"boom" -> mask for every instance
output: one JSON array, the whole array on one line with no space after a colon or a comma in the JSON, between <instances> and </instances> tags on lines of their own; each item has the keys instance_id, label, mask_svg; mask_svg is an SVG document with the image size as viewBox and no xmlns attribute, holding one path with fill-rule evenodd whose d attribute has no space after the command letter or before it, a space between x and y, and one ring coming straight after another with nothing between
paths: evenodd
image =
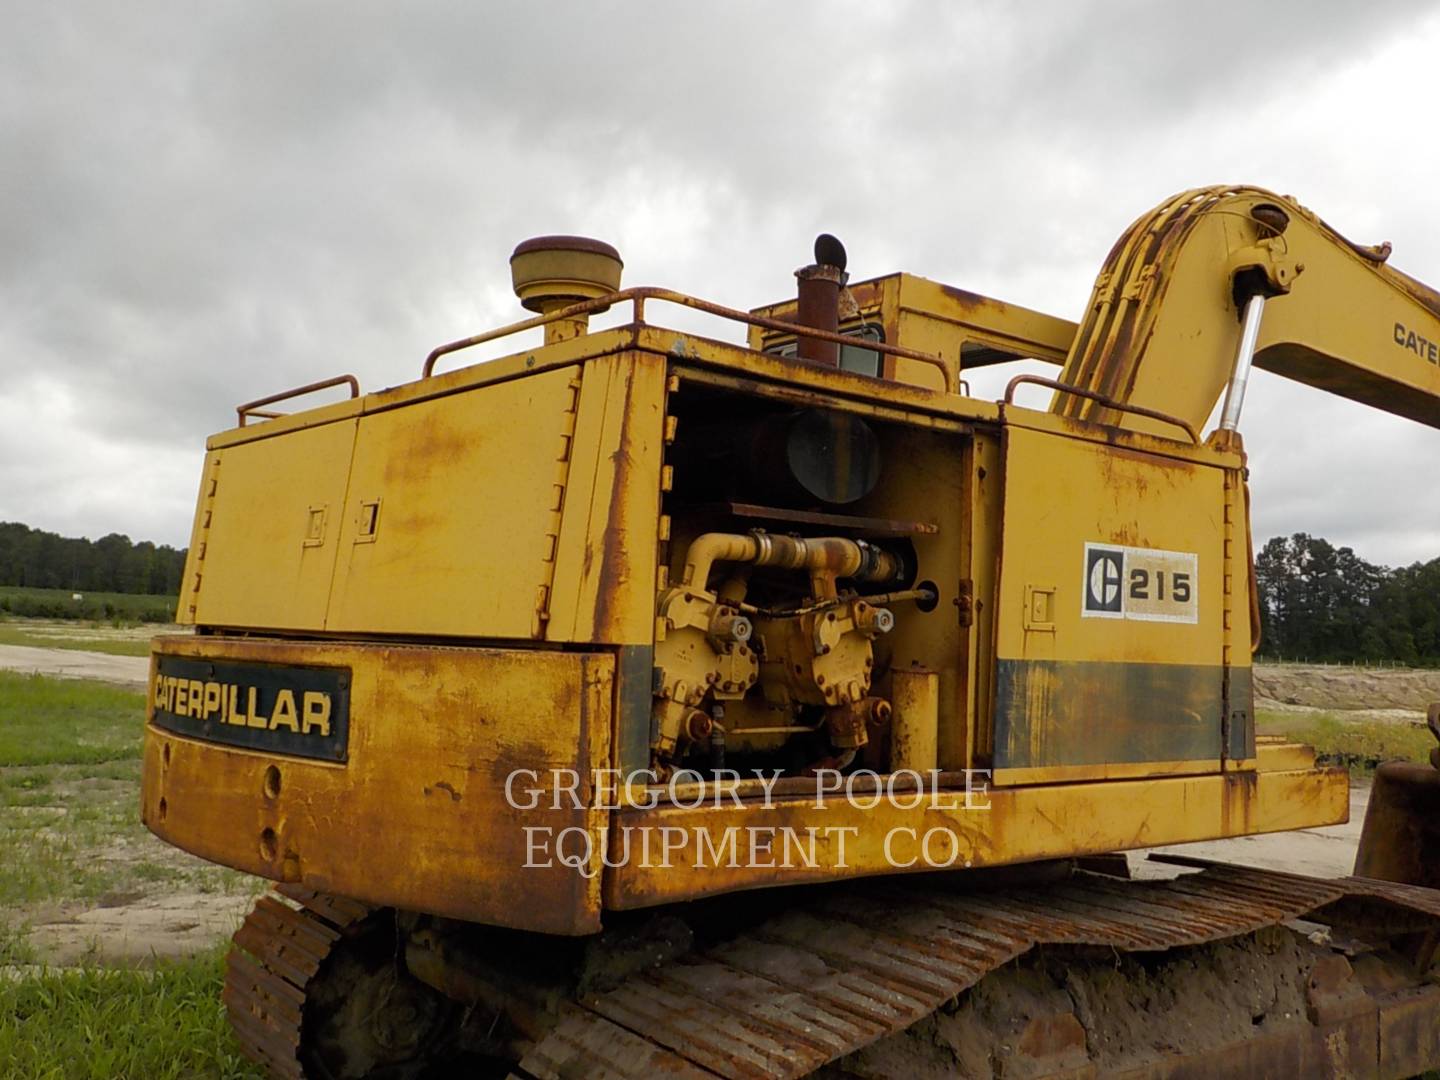
<instances>
[{"instance_id":1,"label":"boom","mask_svg":"<svg viewBox=\"0 0 1440 1080\"><path fill-rule=\"evenodd\" d=\"M1440 428L1440 293L1387 265L1391 245L1358 247L1292 199L1251 187L1215 187L1185 191L1134 222L1106 258L1064 367L1062 382L1126 403L1164 412L1199 428L1208 418L1234 370L1246 303L1254 296L1266 298L1253 360L1256 366L1397 415ZM1078 396L1058 391L1052 412L1162 435L1175 429L1159 422L1109 408Z\"/></svg>"}]
</instances>

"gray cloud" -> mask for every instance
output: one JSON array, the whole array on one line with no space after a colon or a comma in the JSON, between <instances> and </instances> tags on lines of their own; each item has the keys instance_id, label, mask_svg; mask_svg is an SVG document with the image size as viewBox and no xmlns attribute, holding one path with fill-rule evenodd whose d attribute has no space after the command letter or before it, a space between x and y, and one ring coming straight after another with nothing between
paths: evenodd
<instances>
[{"instance_id":1,"label":"gray cloud","mask_svg":"<svg viewBox=\"0 0 1440 1080\"><path fill-rule=\"evenodd\" d=\"M1398 262L1426 280L1440 280L1428 179L1440 161L1422 146L1397 170L1384 152L1404 97L1390 92L1388 50L1440 35L1436 20L1407 3L1223 5L1124 3L830 5L232 4L38 5L15 13L0 59L0 342L8 373L0 409L0 515L75 534L112 531L183 544L204 435L227 425L235 402L346 369L373 387L410 379L432 345L517 315L504 261L519 238L551 230L599 234L622 247L629 281L664 283L744 307L788 294L816 230L839 232L861 276L903 268L1074 318L1110 242L1133 217L1175 189L1242 179L1290 190L1360 239L1396 238ZM1351 501L1317 494L1313 466L1335 446L1298 417L1320 397L1284 389L1253 404L1257 520L1266 531L1317 531L1375 558L1405 559L1440 550L1440 517L1398 511L1414 501L1365 472L1361 454L1328 465ZM1430 435L1351 413L1384 451L1417 461L1434 450Z\"/></svg>"}]
</instances>

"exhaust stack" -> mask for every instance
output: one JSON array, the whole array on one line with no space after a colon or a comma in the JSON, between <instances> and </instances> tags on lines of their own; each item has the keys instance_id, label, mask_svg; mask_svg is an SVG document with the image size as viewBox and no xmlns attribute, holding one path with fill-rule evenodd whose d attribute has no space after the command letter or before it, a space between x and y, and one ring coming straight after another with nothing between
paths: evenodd
<instances>
[{"instance_id":1,"label":"exhaust stack","mask_svg":"<svg viewBox=\"0 0 1440 1080\"><path fill-rule=\"evenodd\" d=\"M815 263L797 270L797 323L801 326L837 333L839 328L839 306L841 290L849 278L845 271L847 258L843 244L831 234L822 234L816 238L814 247ZM802 335L797 335L797 355L799 359L834 367L839 367L839 344Z\"/></svg>"}]
</instances>

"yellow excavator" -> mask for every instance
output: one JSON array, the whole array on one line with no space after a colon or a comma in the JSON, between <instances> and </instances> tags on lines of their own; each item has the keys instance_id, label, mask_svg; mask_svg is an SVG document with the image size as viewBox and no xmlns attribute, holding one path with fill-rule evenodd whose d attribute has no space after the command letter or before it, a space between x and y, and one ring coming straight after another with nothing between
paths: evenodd
<instances>
[{"instance_id":1,"label":"yellow excavator","mask_svg":"<svg viewBox=\"0 0 1440 1080\"><path fill-rule=\"evenodd\" d=\"M1440 295L1387 265L1389 249L1355 246L1295 201L1250 187L1188 190L1141 217L1110 251L1079 324L902 273L852 283L841 242L822 235L791 299L743 312L661 288L621 288L621 257L604 242L560 235L521 242L509 260L515 291L531 318L434 349L416 381L366 394L346 375L240 405L236 426L209 439L178 617L194 631L155 639L144 752L143 821L186 852L275 881L235 935L223 998L241 1047L278 1078L980 1077L1407 1076L1440 1066L1440 992L1433 963L1440 927L1440 770L1387 764L1376 779L1354 876L1328 880L1168 855L1164 870L1133 881L1125 851L1345 822L1350 778L1304 746L1256 734L1250 663L1259 630L1240 417L1253 366L1440 427ZM1056 378L1016 375L998 402L970 396L967 372L1024 358L1056 364ZM333 386L349 396L289 414L276 405ZM678 307L715 337L651 320ZM1015 403L1027 383L1053 394L1048 410Z\"/></svg>"}]
</instances>

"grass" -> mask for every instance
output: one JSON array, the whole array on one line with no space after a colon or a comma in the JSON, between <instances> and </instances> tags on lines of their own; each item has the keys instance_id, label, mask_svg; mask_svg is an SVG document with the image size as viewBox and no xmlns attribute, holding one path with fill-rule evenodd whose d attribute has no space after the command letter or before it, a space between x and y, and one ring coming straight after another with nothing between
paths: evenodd
<instances>
[{"instance_id":1,"label":"grass","mask_svg":"<svg viewBox=\"0 0 1440 1080\"><path fill-rule=\"evenodd\" d=\"M88 680L59 680L40 676L0 672L0 766L24 766L54 764L96 764L139 759L145 703L144 693Z\"/></svg>"},{"instance_id":2,"label":"grass","mask_svg":"<svg viewBox=\"0 0 1440 1080\"><path fill-rule=\"evenodd\" d=\"M0 968L37 963L38 955L28 940L28 926L22 922L13 925L8 922L0 921Z\"/></svg>"},{"instance_id":3,"label":"grass","mask_svg":"<svg viewBox=\"0 0 1440 1080\"><path fill-rule=\"evenodd\" d=\"M0 622L0 645L16 645L32 647L91 651L123 656L145 657L149 655L150 648L148 639L142 640L119 638L88 637L39 632L22 622L6 620Z\"/></svg>"},{"instance_id":4,"label":"grass","mask_svg":"<svg viewBox=\"0 0 1440 1080\"><path fill-rule=\"evenodd\" d=\"M1379 763L1396 759L1428 763L1430 750L1438 744L1423 723L1365 718L1351 719L1333 713L1305 711L1279 712L1257 710L1257 730L1259 734L1281 735L1290 740L1314 746L1321 762L1345 765L1362 774L1370 774Z\"/></svg>"},{"instance_id":5,"label":"grass","mask_svg":"<svg viewBox=\"0 0 1440 1080\"><path fill-rule=\"evenodd\" d=\"M110 1080L117 1077L168 1080L205 1077L220 1080L261 1080L265 1072L241 1058L220 1003L223 953L219 948L208 954L160 966L151 971L117 970L92 967L48 972L24 979L0 979L0 1077L33 1080Z\"/></svg>"},{"instance_id":6,"label":"grass","mask_svg":"<svg viewBox=\"0 0 1440 1080\"><path fill-rule=\"evenodd\" d=\"M18 777L6 776L6 789L0 796L0 886L0 909L68 901L93 901L126 894L155 881L189 885L196 876L210 868L173 861L169 852L150 839L138 820L138 762L132 762L126 777L105 781L72 767L52 768L47 775L25 770ZM157 858L151 859L143 853L150 843L157 844Z\"/></svg>"},{"instance_id":7,"label":"grass","mask_svg":"<svg viewBox=\"0 0 1440 1080\"><path fill-rule=\"evenodd\" d=\"M249 888L247 876L191 858L153 838L139 821L140 758L145 701L143 693L86 680L67 680L0 672L0 951L4 950L6 924L15 933L14 909L45 903L92 900L160 887L226 893Z\"/></svg>"},{"instance_id":8,"label":"grass","mask_svg":"<svg viewBox=\"0 0 1440 1080\"><path fill-rule=\"evenodd\" d=\"M147 895L181 891L253 893L255 878L201 862L161 843L140 825L138 808L145 695L102 683L0 672L0 969L43 965L47 959L30 940L31 921L45 921L42 913L69 904L126 904ZM261 1078L263 1073L241 1059L220 1003L222 943L208 953L181 961L152 961L147 969L99 967L102 942L92 942L78 968L0 973L0 1080L89 1080L93 1078Z\"/></svg>"},{"instance_id":9,"label":"grass","mask_svg":"<svg viewBox=\"0 0 1440 1080\"><path fill-rule=\"evenodd\" d=\"M70 590L35 588L16 586L0 586L0 611L22 616L69 619L120 619L135 622L169 622L173 620L177 604L177 597L156 595L92 592L82 593L79 601Z\"/></svg>"}]
</instances>

